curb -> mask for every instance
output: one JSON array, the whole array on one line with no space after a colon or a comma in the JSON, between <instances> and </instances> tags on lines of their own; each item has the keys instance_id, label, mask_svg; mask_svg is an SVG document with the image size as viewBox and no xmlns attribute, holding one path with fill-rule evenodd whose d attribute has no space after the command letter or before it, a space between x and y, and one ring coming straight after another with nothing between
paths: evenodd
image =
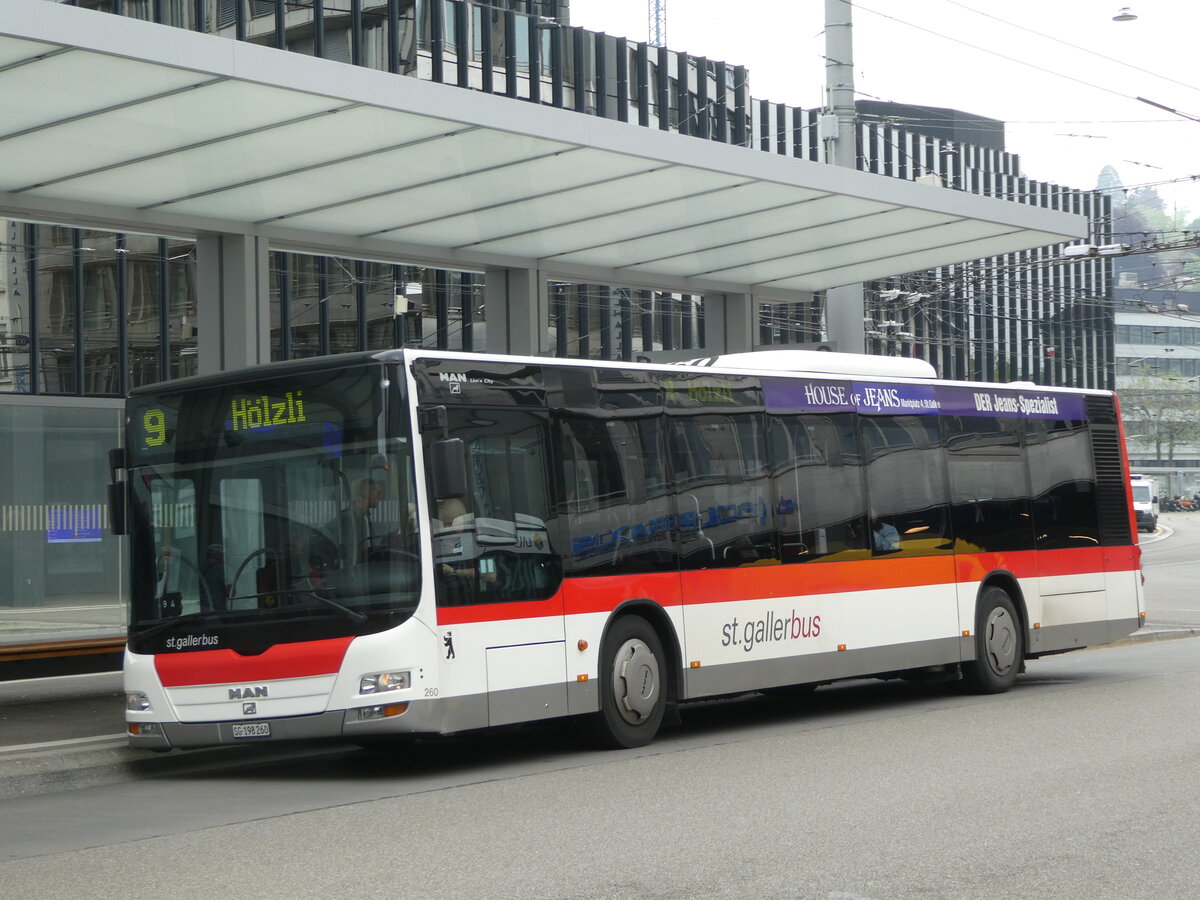
<instances>
[{"instance_id":1,"label":"curb","mask_svg":"<svg viewBox=\"0 0 1200 900\"><path fill-rule=\"evenodd\" d=\"M128 747L124 734L64 741L55 741L4 748L0 746L0 800L93 787L164 775L186 775L226 768L233 764L247 766L322 755L334 749L343 750L348 745L332 743L307 744L290 748L284 744L261 744L253 746L231 746L157 753Z\"/></svg>"},{"instance_id":2,"label":"curb","mask_svg":"<svg viewBox=\"0 0 1200 900\"><path fill-rule=\"evenodd\" d=\"M1107 647L1117 647L1153 641L1166 641L1200 636L1200 627L1193 627L1181 626L1177 628L1165 628L1143 629L1120 640L1097 646L1090 649L1103 649Z\"/></svg>"}]
</instances>

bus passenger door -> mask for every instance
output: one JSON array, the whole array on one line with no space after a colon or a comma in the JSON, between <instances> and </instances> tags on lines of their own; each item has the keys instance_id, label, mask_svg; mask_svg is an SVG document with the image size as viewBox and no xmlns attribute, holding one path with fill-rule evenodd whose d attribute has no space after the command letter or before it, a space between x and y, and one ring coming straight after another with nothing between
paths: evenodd
<instances>
[{"instance_id":1,"label":"bus passenger door","mask_svg":"<svg viewBox=\"0 0 1200 900\"><path fill-rule=\"evenodd\" d=\"M475 697L467 705L484 724L493 726L566 715L567 704L560 552L553 534L548 420L544 412L474 407L470 409L448 409L448 434L461 443L465 458L465 493L438 497L437 477L431 487L435 500L429 524L442 651L441 696ZM431 442L431 459L440 452L436 441Z\"/></svg>"}]
</instances>

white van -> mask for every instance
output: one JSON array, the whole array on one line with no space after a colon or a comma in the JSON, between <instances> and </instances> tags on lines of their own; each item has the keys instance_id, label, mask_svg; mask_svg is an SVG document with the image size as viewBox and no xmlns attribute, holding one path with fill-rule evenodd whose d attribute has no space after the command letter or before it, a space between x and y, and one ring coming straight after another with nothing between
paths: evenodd
<instances>
[{"instance_id":1,"label":"white van","mask_svg":"<svg viewBox=\"0 0 1200 900\"><path fill-rule=\"evenodd\" d=\"M1160 509L1157 484L1152 477L1138 474L1130 474L1132 497L1138 531L1154 532L1156 528Z\"/></svg>"}]
</instances>

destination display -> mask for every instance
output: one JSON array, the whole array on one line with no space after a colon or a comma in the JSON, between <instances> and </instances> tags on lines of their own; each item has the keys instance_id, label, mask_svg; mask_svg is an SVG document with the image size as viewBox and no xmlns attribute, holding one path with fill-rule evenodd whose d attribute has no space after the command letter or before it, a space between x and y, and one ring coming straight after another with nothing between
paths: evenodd
<instances>
[{"instance_id":1,"label":"destination display","mask_svg":"<svg viewBox=\"0 0 1200 900\"><path fill-rule=\"evenodd\" d=\"M282 398L273 398L266 395L252 398L235 398L231 401L227 429L233 431L258 430L297 424L307 421L305 413L302 391L287 391Z\"/></svg>"},{"instance_id":2,"label":"destination display","mask_svg":"<svg viewBox=\"0 0 1200 900\"><path fill-rule=\"evenodd\" d=\"M211 417L209 434L235 433L245 437L262 436L303 425L310 431L315 423L318 431L341 431L332 423L310 422L305 406L302 389L274 395L236 396L229 400L221 414ZM174 403L167 402L140 408L131 418L134 434L141 439L134 441L134 448L151 451L166 449L176 441L178 409Z\"/></svg>"},{"instance_id":3,"label":"destination display","mask_svg":"<svg viewBox=\"0 0 1200 900\"><path fill-rule=\"evenodd\" d=\"M316 448L326 455L340 456L346 440L372 439L380 420L379 370L374 367L338 371L320 372L256 382L238 389L211 390L203 387L178 392L171 390L131 397L128 414L128 446L133 464L182 462L193 453L202 453L206 459L251 452L264 453Z\"/></svg>"},{"instance_id":4,"label":"destination display","mask_svg":"<svg viewBox=\"0 0 1200 900\"><path fill-rule=\"evenodd\" d=\"M1083 395L1058 393L1033 386L1016 388L973 387L926 384L885 384L870 382L763 378L764 399L769 412L857 412L861 414L897 414L1010 417L1081 421L1086 418Z\"/></svg>"}]
</instances>

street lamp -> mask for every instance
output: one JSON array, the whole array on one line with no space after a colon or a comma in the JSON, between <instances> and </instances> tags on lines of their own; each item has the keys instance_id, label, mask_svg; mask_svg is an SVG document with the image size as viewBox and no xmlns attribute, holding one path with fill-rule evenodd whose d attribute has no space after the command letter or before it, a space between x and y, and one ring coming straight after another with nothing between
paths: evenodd
<instances>
[{"instance_id":1,"label":"street lamp","mask_svg":"<svg viewBox=\"0 0 1200 900\"><path fill-rule=\"evenodd\" d=\"M1129 7L1124 7L1119 10L1117 15L1113 16L1113 21L1122 22L1137 20L1138 16L1132 12Z\"/></svg>"}]
</instances>

